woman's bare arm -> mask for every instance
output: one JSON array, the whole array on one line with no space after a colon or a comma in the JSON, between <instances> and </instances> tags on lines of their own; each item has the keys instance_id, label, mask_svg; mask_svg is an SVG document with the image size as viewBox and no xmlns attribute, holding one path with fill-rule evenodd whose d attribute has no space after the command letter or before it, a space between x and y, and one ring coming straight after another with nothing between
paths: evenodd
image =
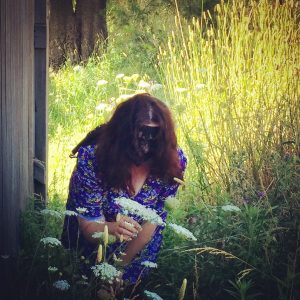
<instances>
[{"instance_id":1,"label":"woman's bare arm","mask_svg":"<svg viewBox=\"0 0 300 300\"><path fill-rule=\"evenodd\" d=\"M84 219L80 217L77 217L79 225L80 230L86 240L93 243L98 244L99 240L92 237L95 232L103 232L105 225L107 225L109 234L115 235L118 239L122 235L124 240L127 241L133 238L142 228L137 222L130 218L125 216L122 216L121 220L117 222L106 222L106 221L102 223L94 221L89 221ZM135 225L133 226L129 226L128 223Z\"/></svg>"},{"instance_id":2,"label":"woman's bare arm","mask_svg":"<svg viewBox=\"0 0 300 300\"><path fill-rule=\"evenodd\" d=\"M98 244L99 240L92 237L95 232L104 232L104 226L107 225L109 233L114 235L119 238L122 233L124 241L128 241L127 246L125 253L126 253L122 258L124 265L129 264L134 258L138 252L140 252L151 239L157 227L157 225L147 222L141 226L131 218L127 219L134 225L134 227L123 224L124 227L120 226L120 222L106 222L100 223L93 221L88 221L82 218L78 217L79 226L84 238L93 243ZM134 236L137 234L137 237Z\"/></svg>"},{"instance_id":3,"label":"woman's bare arm","mask_svg":"<svg viewBox=\"0 0 300 300\"><path fill-rule=\"evenodd\" d=\"M128 264L133 260L137 253L141 251L145 246L152 238L155 231L157 227L157 225L147 222L143 225L142 226L142 230L135 239L133 239L127 243L127 247L125 253L126 253L122 258L123 262L121 263L124 265Z\"/></svg>"}]
</instances>

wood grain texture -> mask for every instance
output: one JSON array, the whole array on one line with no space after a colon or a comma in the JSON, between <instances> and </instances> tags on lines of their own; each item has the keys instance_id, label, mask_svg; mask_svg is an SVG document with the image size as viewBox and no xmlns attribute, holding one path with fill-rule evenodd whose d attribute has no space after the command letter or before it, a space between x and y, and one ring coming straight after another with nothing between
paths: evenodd
<instances>
[{"instance_id":1,"label":"wood grain texture","mask_svg":"<svg viewBox=\"0 0 300 300\"><path fill-rule=\"evenodd\" d=\"M46 203L47 199L47 146L48 142L47 138L48 134L48 100L47 102L48 93L48 27L49 20L47 5L47 1L36 0L35 11L34 38L34 46L35 74L39 74L35 78L35 154L35 161L40 161L44 167L40 169L39 165L35 164L34 171L35 176L34 179L34 190L35 194L40 196Z\"/></svg>"},{"instance_id":2,"label":"wood grain texture","mask_svg":"<svg viewBox=\"0 0 300 300\"><path fill-rule=\"evenodd\" d=\"M13 284L15 277L14 271L16 267L16 256L18 255L20 231L20 213L25 207L29 197L33 195L33 178L34 138L33 134L34 114L33 108L34 94L34 0L0 0L0 120L0 238L0 273L1 297L8 299L14 299L16 289ZM5 297L8 292L10 297Z\"/></svg>"},{"instance_id":3,"label":"wood grain texture","mask_svg":"<svg viewBox=\"0 0 300 300\"><path fill-rule=\"evenodd\" d=\"M20 210L24 208L29 197L33 192L33 159L32 146L33 140L31 127L34 90L33 34L34 16L34 0L1 0L0 13L0 85L1 89L0 96L1 107L0 122L1 126L0 133L0 139L1 143L0 154L0 254L16 255L18 247L19 219Z\"/></svg>"}]
</instances>

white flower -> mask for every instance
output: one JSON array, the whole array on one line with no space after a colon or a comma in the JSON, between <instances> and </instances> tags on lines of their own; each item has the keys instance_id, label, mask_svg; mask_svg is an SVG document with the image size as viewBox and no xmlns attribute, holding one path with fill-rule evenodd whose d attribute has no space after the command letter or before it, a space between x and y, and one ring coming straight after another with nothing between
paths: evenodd
<instances>
[{"instance_id":1,"label":"white flower","mask_svg":"<svg viewBox=\"0 0 300 300\"><path fill-rule=\"evenodd\" d=\"M153 300L163 300L163 298L162 298L156 293L145 290L144 293L147 297Z\"/></svg>"},{"instance_id":2,"label":"white flower","mask_svg":"<svg viewBox=\"0 0 300 300\"><path fill-rule=\"evenodd\" d=\"M115 253L113 255L113 259L116 263L124 261L122 259L117 257Z\"/></svg>"},{"instance_id":3,"label":"white flower","mask_svg":"<svg viewBox=\"0 0 300 300\"><path fill-rule=\"evenodd\" d=\"M202 73L207 71L207 69L205 68L198 68L198 72Z\"/></svg>"},{"instance_id":4,"label":"white flower","mask_svg":"<svg viewBox=\"0 0 300 300\"><path fill-rule=\"evenodd\" d=\"M200 90L204 88L205 86L205 84L199 83L200 84L196 84L195 88L196 90Z\"/></svg>"},{"instance_id":5,"label":"white flower","mask_svg":"<svg viewBox=\"0 0 300 300\"><path fill-rule=\"evenodd\" d=\"M238 212L242 210L238 207L233 205L225 205L221 207L222 210L227 211L234 212L232 211Z\"/></svg>"},{"instance_id":6,"label":"white flower","mask_svg":"<svg viewBox=\"0 0 300 300\"><path fill-rule=\"evenodd\" d=\"M195 236L187 229L179 225L171 223L167 224L178 234L188 239L195 241L197 240Z\"/></svg>"},{"instance_id":7,"label":"white flower","mask_svg":"<svg viewBox=\"0 0 300 300\"><path fill-rule=\"evenodd\" d=\"M119 278L121 276L121 272L119 271L113 266L105 262L104 263L96 265L90 268L92 269L95 276L107 281L112 281Z\"/></svg>"},{"instance_id":8,"label":"white flower","mask_svg":"<svg viewBox=\"0 0 300 300\"><path fill-rule=\"evenodd\" d=\"M122 73L121 73L116 75L116 79L120 79L124 77L126 75Z\"/></svg>"},{"instance_id":9,"label":"white flower","mask_svg":"<svg viewBox=\"0 0 300 300\"><path fill-rule=\"evenodd\" d=\"M174 90L179 93L180 93L184 92L188 90L187 88L181 88L179 87Z\"/></svg>"},{"instance_id":10,"label":"white flower","mask_svg":"<svg viewBox=\"0 0 300 300\"><path fill-rule=\"evenodd\" d=\"M103 111L103 110L107 110L109 106L109 104L105 103L100 103L96 106L96 110Z\"/></svg>"},{"instance_id":11,"label":"white flower","mask_svg":"<svg viewBox=\"0 0 300 300\"><path fill-rule=\"evenodd\" d=\"M122 94L116 99L116 103L118 104L125 100L126 100L134 96L136 94Z\"/></svg>"},{"instance_id":12,"label":"white flower","mask_svg":"<svg viewBox=\"0 0 300 300\"><path fill-rule=\"evenodd\" d=\"M82 67L78 65L77 65L72 69L76 72L77 72L81 71Z\"/></svg>"},{"instance_id":13,"label":"white flower","mask_svg":"<svg viewBox=\"0 0 300 300\"><path fill-rule=\"evenodd\" d=\"M39 212L44 215L49 215L57 218L61 218L62 216L60 212L53 210L48 209L44 209Z\"/></svg>"},{"instance_id":14,"label":"white flower","mask_svg":"<svg viewBox=\"0 0 300 300\"><path fill-rule=\"evenodd\" d=\"M63 212L65 213L64 214L67 216L77 216L78 215L75 211L67 210Z\"/></svg>"},{"instance_id":15,"label":"white flower","mask_svg":"<svg viewBox=\"0 0 300 300\"><path fill-rule=\"evenodd\" d=\"M79 214L87 213L88 212L87 208L83 207L79 207L75 209L79 212L77 213L81 213Z\"/></svg>"},{"instance_id":16,"label":"white flower","mask_svg":"<svg viewBox=\"0 0 300 300\"><path fill-rule=\"evenodd\" d=\"M157 263L156 263L149 261L145 261L140 264L143 265L146 267L153 268L157 268Z\"/></svg>"},{"instance_id":17,"label":"white flower","mask_svg":"<svg viewBox=\"0 0 300 300\"><path fill-rule=\"evenodd\" d=\"M158 83L156 83L151 86L151 91L154 91L159 90L163 88L163 85Z\"/></svg>"},{"instance_id":18,"label":"white flower","mask_svg":"<svg viewBox=\"0 0 300 300\"><path fill-rule=\"evenodd\" d=\"M60 290L65 291L69 289L70 288L70 284L65 280L57 280L59 281L55 281L53 284L54 287Z\"/></svg>"},{"instance_id":19,"label":"white flower","mask_svg":"<svg viewBox=\"0 0 300 300\"><path fill-rule=\"evenodd\" d=\"M84 280L88 280L88 277L86 275L82 275L82 279Z\"/></svg>"},{"instance_id":20,"label":"white flower","mask_svg":"<svg viewBox=\"0 0 300 300\"><path fill-rule=\"evenodd\" d=\"M98 86L107 84L109 82L107 81L102 79L102 80L97 81L96 85Z\"/></svg>"},{"instance_id":21,"label":"white flower","mask_svg":"<svg viewBox=\"0 0 300 300\"><path fill-rule=\"evenodd\" d=\"M104 240L104 232L94 232L92 236L92 237L96 239L100 239ZM110 244L115 242L116 241L116 237L113 235L109 234L108 239L108 243Z\"/></svg>"},{"instance_id":22,"label":"white flower","mask_svg":"<svg viewBox=\"0 0 300 300\"><path fill-rule=\"evenodd\" d=\"M137 202L130 199L124 197L120 197L115 199L115 202L120 205L123 209L135 214L139 216L143 219L150 222L151 223L161 225L165 225L165 224L162 219L156 212L156 211L150 208L147 208ZM125 214L124 210L123 213Z\"/></svg>"},{"instance_id":23,"label":"white flower","mask_svg":"<svg viewBox=\"0 0 300 300\"><path fill-rule=\"evenodd\" d=\"M140 80L139 85L138 83L138 87L143 88L150 88L151 87L150 83L147 82L143 80Z\"/></svg>"},{"instance_id":24,"label":"white flower","mask_svg":"<svg viewBox=\"0 0 300 300\"><path fill-rule=\"evenodd\" d=\"M61 246L61 242L57 239L52 237L45 237L47 238L43 238L39 241L41 242L45 245L54 246Z\"/></svg>"},{"instance_id":25,"label":"white flower","mask_svg":"<svg viewBox=\"0 0 300 300\"><path fill-rule=\"evenodd\" d=\"M49 272L55 272L59 269L56 267L55 267L49 266L48 269Z\"/></svg>"}]
</instances>

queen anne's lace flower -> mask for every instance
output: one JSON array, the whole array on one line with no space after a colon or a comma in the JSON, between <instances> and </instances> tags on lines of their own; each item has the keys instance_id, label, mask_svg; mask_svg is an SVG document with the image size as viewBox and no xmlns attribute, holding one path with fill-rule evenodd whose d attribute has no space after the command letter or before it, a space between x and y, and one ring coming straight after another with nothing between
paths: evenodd
<instances>
[{"instance_id":1,"label":"queen anne's lace flower","mask_svg":"<svg viewBox=\"0 0 300 300\"><path fill-rule=\"evenodd\" d=\"M146 267L153 268L157 268L157 263L156 263L149 261L145 261L140 264L143 265Z\"/></svg>"},{"instance_id":2,"label":"queen anne's lace flower","mask_svg":"<svg viewBox=\"0 0 300 300\"><path fill-rule=\"evenodd\" d=\"M60 212L54 210L48 209L44 209L39 212L44 215L49 215L57 218L61 218L62 216Z\"/></svg>"},{"instance_id":3,"label":"queen anne's lace flower","mask_svg":"<svg viewBox=\"0 0 300 300\"><path fill-rule=\"evenodd\" d=\"M197 240L195 236L194 236L192 232L191 232L187 229L179 225L171 223L167 224L178 234L181 236L183 236L185 238L195 241Z\"/></svg>"},{"instance_id":4,"label":"queen anne's lace flower","mask_svg":"<svg viewBox=\"0 0 300 300\"><path fill-rule=\"evenodd\" d=\"M144 293L147 297L153 300L163 300L163 298L162 298L156 293L145 290Z\"/></svg>"},{"instance_id":5,"label":"queen anne's lace flower","mask_svg":"<svg viewBox=\"0 0 300 300\"><path fill-rule=\"evenodd\" d=\"M104 232L94 232L92 236L92 237L96 239L100 239L104 241ZM109 234L108 237L108 244L110 244L116 242L116 237L113 235Z\"/></svg>"},{"instance_id":6,"label":"queen anne's lace flower","mask_svg":"<svg viewBox=\"0 0 300 300\"><path fill-rule=\"evenodd\" d=\"M150 222L151 223L161 225L165 225L165 224L160 216L153 209L144 207L144 206L137 202L130 199L124 197L120 197L120 198L115 199L116 203L120 205L124 210L123 211L124 215L126 210L139 216L143 219Z\"/></svg>"},{"instance_id":7,"label":"queen anne's lace flower","mask_svg":"<svg viewBox=\"0 0 300 300\"><path fill-rule=\"evenodd\" d=\"M83 207L79 207L75 209L79 212L77 213L81 213L79 214L87 213L88 212L87 208Z\"/></svg>"},{"instance_id":8,"label":"queen anne's lace flower","mask_svg":"<svg viewBox=\"0 0 300 300\"><path fill-rule=\"evenodd\" d=\"M179 93L180 93L184 92L188 90L187 88L183 88L179 87L174 90Z\"/></svg>"},{"instance_id":9,"label":"queen anne's lace flower","mask_svg":"<svg viewBox=\"0 0 300 300\"><path fill-rule=\"evenodd\" d=\"M101 85L105 85L109 82L103 79L98 81L97 81L96 85L99 86Z\"/></svg>"},{"instance_id":10,"label":"queen anne's lace flower","mask_svg":"<svg viewBox=\"0 0 300 300\"><path fill-rule=\"evenodd\" d=\"M64 210L64 214L67 216L76 216L79 214L74 211L68 210L66 210L65 212Z\"/></svg>"},{"instance_id":11,"label":"queen anne's lace flower","mask_svg":"<svg viewBox=\"0 0 300 300\"><path fill-rule=\"evenodd\" d=\"M78 65L77 65L72 69L76 72L78 72L82 70L82 67Z\"/></svg>"},{"instance_id":12,"label":"queen anne's lace flower","mask_svg":"<svg viewBox=\"0 0 300 300\"><path fill-rule=\"evenodd\" d=\"M163 85L158 83L156 83L151 86L151 91L154 91L159 90L163 88Z\"/></svg>"},{"instance_id":13,"label":"queen anne's lace flower","mask_svg":"<svg viewBox=\"0 0 300 300\"><path fill-rule=\"evenodd\" d=\"M70 288L70 284L65 280L57 280L59 281L55 281L53 284L54 287L60 290L65 291L69 289Z\"/></svg>"},{"instance_id":14,"label":"queen anne's lace flower","mask_svg":"<svg viewBox=\"0 0 300 300\"><path fill-rule=\"evenodd\" d=\"M105 262L104 263L96 265L92 267L91 268L93 272L96 277L100 277L102 279L110 282L117 279L121 276L121 272L119 271L113 266Z\"/></svg>"},{"instance_id":15,"label":"queen anne's lace flower","mask_svg":"<svg viewBox=\"0 0 300 300\"><path fill-rule=\"evenodd\" d=\"M61 246L61 242L57 239L52 237L45 237L47 238L43 238L39 241L41 242L45 245L54 246Z\"/></svg>"},{"instance_id":16,"label":"queen anne's lace flower","mask_svg":"<svg viewBox=\"0 0 300 300\"><path fill-rule=\"evenodd\" d=\"M124 77L126 75L122 73L121 73L116 75L116 79L119 79Z\"/></svg>"},{"instance_id":17,"label":"queen anne's lace flower","mask_svg":"<svg viewBox=\"0 0 300 300\"><path fill-rule=\"evenodd\" d=\"M139 85L138 83L138 87L143 88L150 88L151 85L147 82L143 80L140 80Z\"/></svg>"},{"instance_id":18,"label":"queen anne's lace flower","mask_svg":"<svg viewBox=\"0 0 300 300\"><path fill-rule=\"evenodd\" d=\"M221 207L222 210L227 211L233 212L234 211L238 212L242 210L238 207L233 205L225 205Z\"/></svg>"},{"instance_id":19,"label":"queen anne's lace flower","mask_svg":"<svg viewBox=\"0 0 300 300\"><path fill-rule=\"evenodd\" d=\"M58 268L56 267L49 266L48 269L49 272L54 272L58 271Z\"/></svg>"},{"instance_id":20,"label":"queen anne's lace flower","mask_svg":"<svg viewBox=\"0 0 300 300\"><path fill-rule=\"evenodd\" d=\"M88 277L86 275L82 275L82 279L84 280L88 280Z\"/></svg>"}]
</instances>

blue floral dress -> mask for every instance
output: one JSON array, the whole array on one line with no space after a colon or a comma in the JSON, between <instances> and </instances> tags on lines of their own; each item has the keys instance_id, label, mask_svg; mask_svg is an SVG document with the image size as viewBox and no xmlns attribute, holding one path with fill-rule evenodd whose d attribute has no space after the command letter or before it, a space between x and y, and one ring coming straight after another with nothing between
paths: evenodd
<instances>
[{"instance_id":1,"label":"blue floral dress","mask_svg":"<svg viewBox=\"0 0 300 300\"><path fill-rule=\"evenodd\" d=\"M80 217L87 220L100 221L115 221L117 213L121 212L121 207L113 200L120 197L126 197L156 211L162 218L165 222L167 215L164 206L165 199L170 196L175 196L178 188L178 184L174 180L174 184L167 184L157 177L150 174L146 179L140 191L134 196L130 196L126 190L118 190L113 188L105 189L101 182L101 178L95 177L98 172L98 166L95 155L95 145L89 145L79 148L77 162L70 180L69 193L66 208L70 213L65 217L64 228L62 236L62 241L65 247L69 249L81 249L82 255L86 258L90 258L93 263L95 260L95 254L98 247L83 238L80 233L76 216L72 216L72 211L78 213ZM148 268L141 264L145 261L156 262L158 253L160 249L162 241L162 231L165 226L157 226L156 230L150 242L138 253L133 261L124 269L123 280L134 284L140 276L142 277L148 272ZM126 243L115 242L109 246L107 257L113 252L117 254L121 251L124 252L126 248ZM181 168L184 173L186 167L187 160L182 150L178 149ZM128 215L141 224L142 220L136 215L130 214Z\"/></svg>"}]
</instances>

